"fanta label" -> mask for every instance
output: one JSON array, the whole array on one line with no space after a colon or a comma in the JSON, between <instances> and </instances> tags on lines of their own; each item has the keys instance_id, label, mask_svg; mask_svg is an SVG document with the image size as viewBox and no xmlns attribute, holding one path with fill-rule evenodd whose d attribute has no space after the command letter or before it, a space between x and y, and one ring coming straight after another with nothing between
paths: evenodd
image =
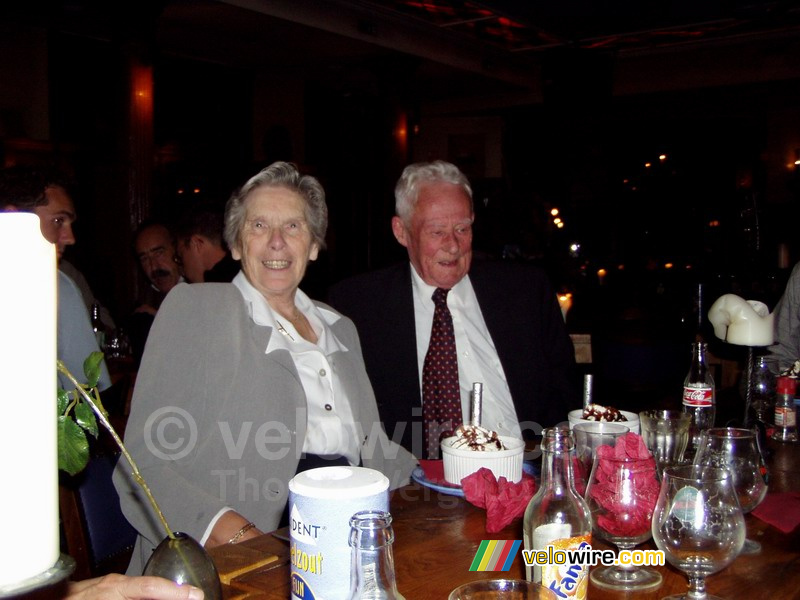
<instances>
[{"instance_id":1,"label":"fanta label","mask_svg":"<svg viewBox=\"0 0 800 600\"><path fill-rule=\"evenodd\" d=\"M542 585L552 590L559 599L587 600L589 565L572 564L568 561L564 564L548 564L542 566ZM572 551L581 550L591 546L591 534L553 540L547 544L552 545L554 550Z\"/></svg>"}]
</instances>

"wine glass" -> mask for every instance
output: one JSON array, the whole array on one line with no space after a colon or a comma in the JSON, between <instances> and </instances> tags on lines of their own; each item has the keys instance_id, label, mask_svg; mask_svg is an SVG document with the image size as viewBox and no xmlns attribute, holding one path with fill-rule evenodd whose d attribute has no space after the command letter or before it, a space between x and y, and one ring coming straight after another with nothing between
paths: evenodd
<instances>
[{"instance_id":1,"label":"wine glass","mask_svg":"<svg viewBox=\"0 0 800 600\"><path fill-rule=\"evenodd\" d=\"M603 422L595 422L577 423L573 428L573 434L575 439L576 457L573 471L576 490L580 495L584 496L586 488L593 465L597 448L603 445L614 447L616 439L630 431L628 427L619 423Z\"/></svg>"},{"instance_id":2,"label":"wine glass","mask_svg":"<svg viewBox=\"0 0 800 600\"><path fill-rule=\"evenodd\" d=\"M603 446L597 449L585 497L592 513L593 534L615 545L621 550L629 550L651 537L651 521L659 486L656 475L656 466L653 458L617 457L611 447ZM622 564L592 569L590 579L600 587L622 591L639 591L659 586L662 580L661 574L651 568Z\"/></svg>"},{"instance_id":3,"label":"wine glass","mask_svg":"<svg viewBox=\"0 0 800 600\"><path fill-rule=\"evenodd\" d=\"M692 465L665 468L652 522L652 534L656 546L664 552L668 562L688 575L689 581L689 593L670 596L662 600L719 600L717 596L706 594L704 578L725 568L738 556L744 542L745 534L744 517L738 502L730 472L725 469Z\"/></svg>"},{"instance_id":4,"label":"wine glass","mask_svg":"<svg viewBox=\"0 0 800 600\"><path fill-rule=\"evenodd\" d=\"M222 600L222 591L218 572L212 560L206 551L196 540L182 532L175 532L172 537L166 537L155 549L144 568L143 575L159 576L180 584L188 584L203 589L205 600Z\"/></svg>"},{"instance_id":5,"label":"wine glass","mask_svg":"<svg viewBox=\"0 0 800 600\"><path fill-rule=\"evenodd\" d=\"M694 461L695 465L709 466L730 469L733 479L733 484L743 513L749 513L764 500L767 492L767 485L764 478L765 467L759 448L756 430L736 428L711 428L702 433ZM760 551L762 545L757 541L746 539L742 553L753 554Z\"/></svg>"}]
</instances>

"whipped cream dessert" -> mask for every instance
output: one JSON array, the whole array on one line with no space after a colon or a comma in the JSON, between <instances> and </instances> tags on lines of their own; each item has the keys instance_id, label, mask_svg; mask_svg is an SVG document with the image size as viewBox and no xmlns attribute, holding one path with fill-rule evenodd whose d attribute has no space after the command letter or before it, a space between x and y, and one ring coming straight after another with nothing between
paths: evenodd
<instances>
[{"instance_id":1,"label":"whipped cream dessert","mask_svg":"<svg viewBox=\"0 0 800 600\"><path fill-rule=\"evenodd\" d=\"M602 422L614 422L627 421L628 419L617 409L613 407L605 407L598 404L590 404L583 409L582 418L586 420Z\"/></svg>"},{"instance_id":2,"label":"whipped cream dessert","mask_svg":"<svg viewBox=\"0 0 800 600\"><path fill-rule=\"evenodd\" d=\"M506 450L505 446L499 438L497 433L476 425L460 425L454 432L455 439L451 442L451 447L458 449L464 449L476 451L487 451L491 452L495 451Z\"/></svg>"}]
</instances>

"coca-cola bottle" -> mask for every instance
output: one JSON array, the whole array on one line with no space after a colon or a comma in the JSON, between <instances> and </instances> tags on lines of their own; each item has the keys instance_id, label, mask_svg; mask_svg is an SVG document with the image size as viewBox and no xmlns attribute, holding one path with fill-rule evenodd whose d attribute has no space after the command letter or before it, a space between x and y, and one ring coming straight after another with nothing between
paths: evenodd
<instances>
[{"instance_id":1,"label":"coca-cola bottle","mask_svg":"<svg viewBox=\"0 0 800 600\"><path fill-rule=\"evenodd\" d=\"M692 358L690 368L684 382L683 397L683 411L692 415L692 437L693 447L697 446L701 432L714 426L715 414L715 384L706 362L706 352L707 344L703 342L693 342L692 347Z\"/></svg>"}]
</instances>

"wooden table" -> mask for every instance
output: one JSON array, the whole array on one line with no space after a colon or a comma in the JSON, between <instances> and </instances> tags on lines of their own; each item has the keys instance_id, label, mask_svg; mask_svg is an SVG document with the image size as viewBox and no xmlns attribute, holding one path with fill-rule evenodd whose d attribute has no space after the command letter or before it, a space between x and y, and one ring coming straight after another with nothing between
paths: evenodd
<instances>
[{"instance_id":1,"label":"wooden table","mask_svg":"<svg viewBox=\"0 0 800 600\"><path fill-rule=\"evenodd\" d=\"M524 578L524 567L521 556L516 558L509 573L487 572L469 572L469 567L482 539L522 539L522 520L518 519L499 533L489 534L485 531L485 512L460 498L443 494L415 484L394 491L391 502L395 534L394 552L398 589L408 600L429 599L446 599L451 589L471 580L501 577ZM707 591L727 599L789 600L800 598L800 527L790 534L785 534L750 515L746 515L748 537L762 542L762 552L753 556L741 556L721 572L707 578ZM226 599L242 598L287 600L290 596L289 583L288 544L271 533L241 544L241 549L278 555L277 561L234 578L224 589ZM769 460L771 476L769 492L800 491L800 445L769 443L774 453ZM590 600L659 599L669 594L685 592L688 587L687 576L670 566L657 567L664 579L661 587L649 592L627 594L607 591L590 584L589 595ZM224 557L230 546L211 550L217 564L230 565L232 557ZM593 547L609 547L596 539ZM656 548L651 541L638 548Z\"/></svg>"}]
</instances>

